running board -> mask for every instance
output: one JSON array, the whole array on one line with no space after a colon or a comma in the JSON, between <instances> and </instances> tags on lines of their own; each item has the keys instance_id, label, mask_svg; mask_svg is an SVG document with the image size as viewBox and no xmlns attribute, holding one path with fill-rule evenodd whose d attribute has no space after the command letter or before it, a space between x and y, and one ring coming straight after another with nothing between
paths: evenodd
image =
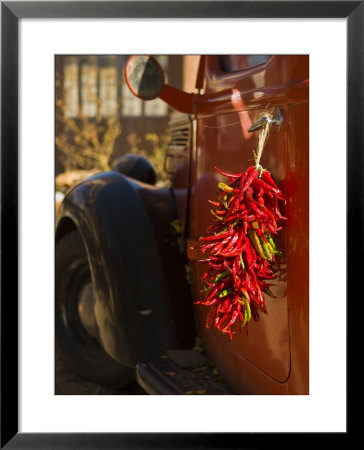
<instances>
[{"instance_id":1,"label":"running board","mask_svg":"<svg viewBox=\"0 0 364 450\"><path fill-rule=\"evenodd\" d=\"M155 395L231 395L235 394L225 386L219 373L212 363L206 357L196 350L171 350L164 356L157 360L147 363L141 363L136 366L136 381L148 394Z\"/></svg>"}]
</instances>

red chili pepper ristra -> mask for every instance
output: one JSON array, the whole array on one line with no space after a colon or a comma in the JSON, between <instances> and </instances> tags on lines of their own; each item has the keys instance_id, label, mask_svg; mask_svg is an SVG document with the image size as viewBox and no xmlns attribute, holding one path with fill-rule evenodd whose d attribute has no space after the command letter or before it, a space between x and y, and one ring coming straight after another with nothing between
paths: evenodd
<instances>
[{"instance_id":1,"label":"red chili pepper ristra","mask_svg":"<svg viewBox=\"0 0 364 450\"><path fill-rule=\"evenodd\" d=\"M217 201L208 200L215 210L211 210L213 222L207 229L208 235L200 238L200 250L210 255L205 259L199 261L207 264L208 268L201 278L203 298L195 303L210 307L206 324L208 328L214 326L223 333L228 333L231 339L235 331L231 330L236 323L246 327L251 318L258 321L258 311L266 312L263 292L271 293L269 289L272 284L265 282L275 278L271 266L280 253L276 248L273 238L282 229L283 221L287 220L280 211L279 202L286 203L283 193L279 190L270 174L267 170L259 170L251 165L246 171L238 174L225 172L215 167L218 172L230 180L230 184L219 183L219 192Z\"/></svg>"}]
</instances>

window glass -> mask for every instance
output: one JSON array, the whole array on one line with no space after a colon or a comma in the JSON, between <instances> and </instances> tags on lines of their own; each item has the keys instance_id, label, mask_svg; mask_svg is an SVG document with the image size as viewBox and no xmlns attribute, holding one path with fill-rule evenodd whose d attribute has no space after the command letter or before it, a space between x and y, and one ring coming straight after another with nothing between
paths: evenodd
<instances>
[{"instance_id":1,"label":"window glass","mask_svg":"<svg viewBox=\"0 0 364 450\"><path fill-rule=\"evenodd\" d=\"M117 62L115 56L101 56L99 59L99 114L103 117L110 117L116 115L118 107L118 79Z\"/></svg>"},{"instance_id":2,"label":"window glass","mask_svg":"<svg viewBox=\"0 0 364 450\"><path fill-rule=\"evenodd\" d=\"M134 96L128 87L125 80L124 76L122 74L122 116L140 116L142 113L143 101Z\"/></svg>"},{"instance_id":3,"label":"window glass","mask_svg":"<svg viewBox=\"0 0 364 450\"><path fill-rule=\"evenodd\" d=\"M220 55L220 62L222 70L226 72L232 72L239 71L253 67L264 63L268 61L270 55Z\"/></svg>"},{"instance_id":4,"label":"window glass","mask_svg":"<svg viewBox=\"0 0 364 450\"><path fill-rule=\"evenodd\" d=\"M65 64L63 69L64 85L64 114L66 118L76 117L78 113L79 105L79 99L78 82L79 72L78 61L72 57L70 58L66 58Z\"/></svg>"},{"instance_id":5,"label":"window glass","mask_svg":"<svg viewBox=\"0 0 364 450\"><path fill-rule=\"evenodd\" d=\"M89 57L81 66L81 96L82 112L83 116L88 117L95 117L97 114L97 102L98 98L97 93L98 71L98 66L95 58Z\"/></svg>"},{"instance_id":6,"label":"window glass","mask_svg":"<svg viewBox=\"0 0 364 450\"><path fill-rule=\"evenodd\" d=\"M157 97L156 99L149 101L145 102L144 109L145 115L148 116L163 116L167 115L168 109L168 108L167 104Z\"/></svg>"}]
</instances>

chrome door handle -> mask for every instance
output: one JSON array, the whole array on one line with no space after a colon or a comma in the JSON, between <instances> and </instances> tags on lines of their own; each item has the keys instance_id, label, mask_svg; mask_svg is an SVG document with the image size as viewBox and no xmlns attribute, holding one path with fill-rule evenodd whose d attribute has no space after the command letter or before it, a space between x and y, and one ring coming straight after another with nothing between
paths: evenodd
<instances>
[{"instance_id":1,"label":"chrome door handle","mask_svg":"<svg viewBox=\"0 0 364 450\"><path fill-rule=\"evenodd\" d=\"M276 125L277 131L280 131L283 121L283 113L281 109L278 109L276 114L274 117L270 118L267 116L263 116L260 118L255 122L253 124L248 130L248 132L252 132L262 128L267 122L273 123Z\"/></svg>"}]
</instances>

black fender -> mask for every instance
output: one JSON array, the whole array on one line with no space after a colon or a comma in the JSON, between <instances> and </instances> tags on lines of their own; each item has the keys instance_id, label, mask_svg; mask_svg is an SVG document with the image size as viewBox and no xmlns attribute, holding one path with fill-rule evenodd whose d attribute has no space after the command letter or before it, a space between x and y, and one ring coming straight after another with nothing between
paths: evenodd
<instances>
[{"instance_id":1,"label":"black fender","mask_svg":"<svg viewBox=\"0 0 364 450\"><path fill-rule=\"evenodd\" d=\"M94 175L75 186L66 195L57 215L56 228L56 241L72 226L78 229L84 242L88 256L95 293L95 314L100 333L100 339L103 347L110 356L125 365L133 367L139 362L150 360L165 353L166 349L190 347L194 342L194 330L191 294L185 275L184 256L179 250L172 233L165 231L173 229L170 224L176 217L176 209L172 191L168 189L159 189L140 183L114 171ZM171 279L165 271L170 270ZM173 290L177 291L173 297Z\"/></svg>"}]
</instances>

